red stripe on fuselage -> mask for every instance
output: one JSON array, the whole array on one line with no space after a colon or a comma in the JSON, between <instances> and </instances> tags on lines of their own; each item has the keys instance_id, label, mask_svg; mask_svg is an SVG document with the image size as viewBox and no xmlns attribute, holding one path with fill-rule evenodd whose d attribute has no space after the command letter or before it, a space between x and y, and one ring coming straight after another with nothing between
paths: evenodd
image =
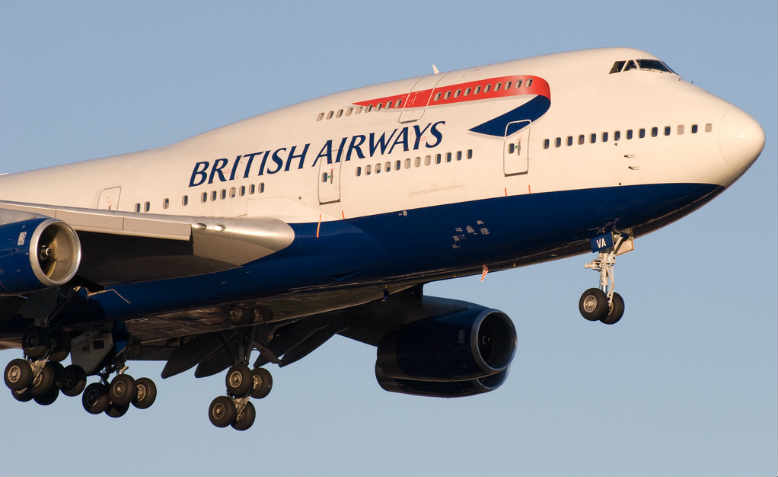
<instances>
[{"instance_id":1,"label":"red stripe on fuselage","mask_svg":"<svg viewBox=\"0 0 778 477\"><path fill-rule=\"evenodd\" d=\"M550 89L548 83L541 77L529 75L519 75L515 76L505 76L461 83L396 95L356 102L354 104L370 108L374 110L387 109L401 109L459 103L504 97L534 94L550 98Z\"/></svg>"}]
</instances>

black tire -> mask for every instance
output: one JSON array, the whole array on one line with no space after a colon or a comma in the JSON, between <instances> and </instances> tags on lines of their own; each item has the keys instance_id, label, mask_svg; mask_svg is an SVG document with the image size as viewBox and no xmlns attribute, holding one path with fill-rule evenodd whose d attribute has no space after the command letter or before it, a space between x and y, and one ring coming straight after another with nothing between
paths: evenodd
<instances>
[{"instance_id":1,"label":"black tire","mask_svg":"<svg viewBox=\"0 0 778 477\"><path fill-rule=\"evenodd\" d=\"M270 392L272 388L273 382L271 373L264 368L257 368L252 371L252 384L250 393L252 398L260 399L266 397Z\"/></svg>"},{"instance_id":2,"label":"black tire","mask_svg":"<svg viewBox=\"0 0 778 477\"><path fill-rule=\"evenodd\" d=\"M155 401L157 394L157 390L155 384L151 379L143 377L138 379L135 381L136 391L136 395L132 402L135 407L139 409L145 409L151 406Z\"/></svg>"},{"instance_id":3,"label":"black tire","mask_svg":"<svg viewBox=\"0 0 778 477\"><path fill-rule=\"evenodd\" d=\"M136 388L134 380L132 377L126 374L118 374L111 382L108 391L109 400L113 405L122 407L129 404L136 396Z\"/></svg>"},{"instance_id":4,"label":"black tire","mask_svg":"<svg viewBox=\"0 0 778 477\"><path fill-rule=\"evenodd\" d=\"M236 409L232 399L226 396L219 396L212 401L209 407L209 420L214 426L223 428L229 426L234 421L236 414Z\"/></svg>"},{"instance_id":5,"label":"black tire","mask_svg":"<svg viewBox=\"0 0 778 477\"><path fill-rule=\"evenodd\" d=\"M13 391L18 391L27 388L32 384L33 378L33 373L29 361L22 359L14 359L5 367L4 376L4 380L7 387Z\"/></svg>"},{"instance_id":6,"label":"black tire","mask_svg":"<svg viewBox=\"0 0 778 477\"><path fill-rule=\"evenodd\" d=\"M597 288L591 288L583 292L579 300L579 311L584 318L590 321L598 321L605 317L608 311L608 301L604 292Z\"/></svg>"},{"instance_id":7,"label":"black tire","mask_svg":"<svg viewBox=\"0 0 778 477\"><path fill-rule=\"evenodd\" d=\"M79 395L84 389L86 385L86 373L79 365L70 365L64 368L62 380L57 384L64 395L71 397Z\"/></svg>"},{"instance_id":8,"label":"black tire","mask_svg":"<svg viewBox=\"0 0 778 477\"><path fill-rule=\"evenodd\" d=\"M52 404L58 398L60 390L55 386L50 389L51 390L44 394L40 395L34 397L35 402L41 405L46 406Z\"/></svg>"},{"instance_id":9,"label":"black tire","mask_svg":"<svg viewBox=\"0 0 778 477\"><path fill-rule=\"evenodd\" d=\"M624 313L625 307L624 301L620 294L614 292L613 299L613 303L605 317L601 319L602 323L609 325L616 324L622 317Z\"/></svg>"},{"instance_id":10,"label":"black tire","mask_svg":"<svg viewBox=\"0 0 778 477\"><path fill-rule=\"evenodd\" d=\"M244 397L248 395L251 390L252 382L252 377L251 370L246 366L233 366L228 371L226 375L225 382L227 390L227 394L236 397Z\"/></svg>"},{"instance_id":11,"label":"black tire","mask_svg":"<svg viewBox=\"0 0 778 477\"><path fill-rule=\"evenodd\" d=\"M47 362L38 375L35 376L30 386L30 391L33 396L42 396L50 392L51 390L56 388L55 380L58 367L52 362Z\"/></svg>"},{"instance_id":12,"label":"black tire","mask_svg":"<svg viewBox=\"0 0 778 477\"><path fill-rule=\"evenodd\" d=\"M248 429L252 426L254 422L256 417L256 413L255 408L251 402L247 402L241 411L237 415L231 425L235 429L240 431L244 431Z\"/></svg>"},{"instance_id":13,"label":"black tire","mask_svg":"<svg viewBox=\"0 0 778 477\"><path fill-rule=\"evenodd\" d=\"M99 414L105 411L109 404L109 400L106 387L100 383L92 383L85 388L82 397L82 405L87 412L91 414Z\"/></svg>"},{"instance_id":14,"label":"black tire","mask_svg":"<svg viewBox=\"0 0 778 477\"><path fill-rule=\"evenodd\" d=\"M129 404L123 406L119 406L114 404L110 404L104 411L106 415L113 418L117 418L121 417L125 414L129 408Z\"/></svg>"},{"instance_id":15,"label":"black tire","mask_svg":"<svg viewBox=\"0 0 778 477\"><path fill-rule=\"evenodd\" d=\"M27 402L33 399L33 397L28 388L18 390L12 390L12 396L18 401L23 402Z\"/></svg>"}]
</instances>

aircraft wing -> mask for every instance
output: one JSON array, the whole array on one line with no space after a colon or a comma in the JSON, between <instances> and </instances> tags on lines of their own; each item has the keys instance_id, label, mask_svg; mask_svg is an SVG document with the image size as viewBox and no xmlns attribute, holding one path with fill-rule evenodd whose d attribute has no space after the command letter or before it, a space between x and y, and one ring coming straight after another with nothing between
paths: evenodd
<instances>
[{"instance_id":1,"label":"aircraft wing","mask_svg":"<svg viewBox=\"0 0 778 477\"><path fill-rule=\"evenodd\" d=\"M78 233L84 253L78 276L91 282L102 285L188 276L225 270L254 261L288 247L294 239L294 232L290 226L281 220L272 217L252 218L226 218L149 214L4 201L0 201L0 217L22 214L55 218L64 222Z\"/></svg>"}]
</instances>

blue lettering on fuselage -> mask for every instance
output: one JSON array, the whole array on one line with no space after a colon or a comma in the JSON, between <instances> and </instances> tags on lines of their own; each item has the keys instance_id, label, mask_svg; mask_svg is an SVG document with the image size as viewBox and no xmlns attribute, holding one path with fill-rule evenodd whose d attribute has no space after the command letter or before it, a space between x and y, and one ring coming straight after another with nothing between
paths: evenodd
<instances>
[{"instance_id":1,"label":"blue lettering on fuselage","mask_svg":"<svg viewBox=\"0 0 778 477\"><path fill-rule=\"evenodd\" d=\"M329 164L369 158L379 155L390 154L396 150L406 152L423 148L433 148L442 144L443 134L441 128L445 121L438 121L433 123L427 123L423 128L419 125L408 126L378 133L357 134L336 139L326 139L320 148L318 153L310 163L311 167L316 167L320 160ZM227 157L220 157L212 161L196 161L189 180L189 187L196 187L206 183L226 182L250 177L302 169L305 165L311 144L307 143L273 148L257 152L245 153Z\"/></svg>"}]
</instances>

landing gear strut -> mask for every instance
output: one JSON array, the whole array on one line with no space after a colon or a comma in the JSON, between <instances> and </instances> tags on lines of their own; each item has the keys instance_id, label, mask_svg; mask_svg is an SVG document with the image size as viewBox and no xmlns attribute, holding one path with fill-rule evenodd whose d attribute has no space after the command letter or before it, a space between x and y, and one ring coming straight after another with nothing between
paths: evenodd
<instances>
[{"instance_id":1,"label":"landing gear strut","mask_svg":"<svg viewBox=\"0 0 778 477\"><path fill-rule=\"evenodd\" d=\"M97 414L104 413L110 417L117 418L122 416L127 412L131 405L139 409L146 409L154 403L157 393L156 386L152 380L144 377L136 380L126 373L126 367L122 361L108 366L100 374L100 382L90 384L84 391L82 398L83 407L89 414ZM117 374L109 383L108 378L115 370Z\"/></svg>"},{"instance_id":2,"label":"landing gear strut","mask_svg":"<svg viewBox=\"0 0 778 477\"><path fill-rule=\"evenodd\" d=\"M614 272L616 256L634 250L634 239L628 235L616 232L606 233L592 239L592 250L599 253L597 257L584 267L600 272L599 288L591 288L583 292L579 300L579 311L584 318L590 321L600 321L605 324L611 325L616 323L622 318L625 308L624 301L620 294L615 292L615 281Z\"/></svg>"},{"instance_id":3,"label":"landing gear strut","mask_svg":"<svg viewBox=\"0 0 778 477\"><path fill-rule=\"evenodd\" d=\"M238 350L234 350L237 357L236 362L227 372L225 379L226 395L217 397L210 404L208 413L210 422L217 427L224 427L231 426L235 429L241 431L249 429L254 423L256 416L256 410L249 398L261 399L268 395L272 388L273 381L270 372L265 369L255 365L254 369L250 369L248 365L253 337Z\"/></svg>"}]
</instances>

